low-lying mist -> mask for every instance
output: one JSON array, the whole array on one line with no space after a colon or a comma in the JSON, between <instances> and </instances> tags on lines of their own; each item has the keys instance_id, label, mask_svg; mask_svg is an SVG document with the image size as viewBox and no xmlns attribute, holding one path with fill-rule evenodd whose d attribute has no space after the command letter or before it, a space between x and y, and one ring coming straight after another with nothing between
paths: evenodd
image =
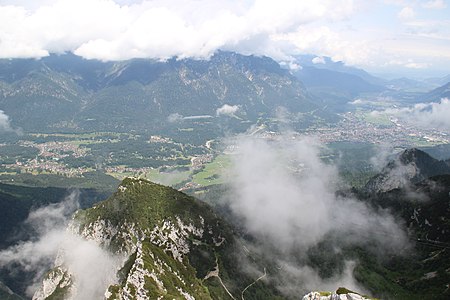
<instances>
[{"instance_id":1,"label":"low-lying mist","mask_svg":"<svg viewBox=\"0 0 450 300\"><path fill-rule=\"evenodd\" d=\"M16 267L35 275L26 290L26 295L31 298L42 283L45 275L51 268L63 261L65 267L71 273L76 292L73 299L81 300L90 299L103 299L107 287L116 280L115 274L121 259L110 254L94 242L86 240L67 229L72 215L79 207L79 193L75 191L65 198L62 202L39 208L31 212L25 222L35 232L34 239L27 241L23 241L7 249L0 251L0 265L10 269L11 273L17 272Z\"/></svg>"},{"instance_id":2,"label":"low-lying mist","mask_svg":"<svg viewBox=\"0 0 450 300\"><path fill-rule=\"evenodd\" d=\"M365 203L350 196L338 196L340 181L336 167L323 162L320 157L320 144L315 139L294 137L287 134L273 142L255 137L242 136L229 141L237 150L231 172L231 192L225 199L234 214L243 224L244 230L256 238L257 244L252 250L274 259L279 267L283 278L277 275L277 283L281 291L288 293L311 290L335 289L341 285L359 290L363 290L352 277L352 269L358 263L347 259L342 262L344 266L340 272L331 269L328 273L332 275L323 280L315 268L308 263L307 255L325 243L331 251L337 254L345 247L357 246L369 248L375 253L383 255L401 252L409 247L408 238L402 224L386 211L373 208Z\"/></svg>"}]
</instances>

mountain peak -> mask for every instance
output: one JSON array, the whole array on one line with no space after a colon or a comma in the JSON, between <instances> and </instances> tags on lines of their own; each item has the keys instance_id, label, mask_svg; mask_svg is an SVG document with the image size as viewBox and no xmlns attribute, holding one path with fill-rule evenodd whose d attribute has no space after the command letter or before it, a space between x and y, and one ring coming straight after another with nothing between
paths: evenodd
<instances>
[{"instance_id":1,"label":"mountain peak","mask_svg":"<svg viewBox=\"0 0 450 300\"><path fill-rule=\"evenodd\" d=\"M78 212L75 217L82 225L92 223L99 219L103 219L109 222L114 226L119 226L132 223L144 232L168 220L172 222L181 222L193 224L193 226L201 226L206 217L212 223L216 223L219 221L214 213L209 206L189 196L170 187L164 186L141 178L127 177L120 184L117 191L108 199L87 210Z\"/></svg>"},{"instance_id":2,"label":"mountain peak","mask_svg":"<svg viewBox=\"0 0 450 300\"><path fill-rule=\"evenodd\" d=\"M416 148L411 148L403 151L393 160L388 163L379 174L375 175L365 186L365 190L370 193L386 192L391 190L405 187L413 183L417 183L433 176L446 174L450 174L450 166L444 161L440 161L432 157L425 152Z\"/></svg>"},{"instance_id":3,"label":"mountain peak","mask_svg":"<svg viewBox=\"0 0 450 300\"><path fill-rule=\"evenodd\" d=\"M235 263L235 239L228 225L218 217L206 204L169 187L164 186L139 178L130 177L123 180L118 189L111 197L91 208L77 212L69 228L77 237L94 243L111 254L120 257L113 270L118 270L115 283L110 281L95 290L97 294L104 294L107 299L160 299L164 298L177 299L228 299L230 295L241 293L251 279ZM42 286L36 293L34 299L38 300L49 299L70 299L82 296L85 282L79 279L73 270L70 259L66 259L62 250L62 256L58 258L54 268L47 274ZM95 299L90 295L81 299Z\"/></svg>"},{"instance_id":4,"label":"mountain peak","mask_svg":"<svg viewBox=\"0 0 450 300\"><path fill-rule=\"evenodd\" d=\"M425 152L416 148L411 148L405 150L399 154L399 158L402 163L407 164L413 162L417 163L424 162L431 162L438 161Z\"/></svg>"}]
</instances>

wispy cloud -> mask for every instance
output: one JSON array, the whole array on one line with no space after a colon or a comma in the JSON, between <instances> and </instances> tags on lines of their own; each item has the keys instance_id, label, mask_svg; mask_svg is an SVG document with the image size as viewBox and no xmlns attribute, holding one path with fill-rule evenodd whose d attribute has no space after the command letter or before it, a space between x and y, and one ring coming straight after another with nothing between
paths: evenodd
<instances>
[{"instance_id":1,"label":"wispy cloud","mask_svg":"<svg viewBox=\"0 0 450 300\"><path fill-rule=\"evenodd\" d=\"M19 135L23 134L22 129L18 128L15 129L11 127L9 116L4 113L4 111L0 110L0 133L5 132L13 132Z\"/></svg>"},{"instance_id":2,"label":"wispy cloud","mask_svg":"<svg viewBox=\"0 0 450 300\"><path fill-rule=\"evenodd\" d=\"M72 274L77 292L75 299L79 300L86 299L97 299L102 297L108 285L115 281L115 273L119 263L119 259L113 256L92 241L88 241L79 236L74 234L67 230L67 225L73 212L79 207L78 202L79 193L73 192L62 202L37 209L29 214L26 223L35 231L36 235L32 240L19 243L7 249L0 251L0 264L5 267L12 266L20 268L35 275L33 281L27 289L27 295L32 296L41 284L45 273L52 268L58 255L64 262L64 266Z\"/></svg>"},{"instance_id":3,"label":"wispy cloud","mask_svg":"<svg viewBox=\"0 0 450 300\"><path fill-rule=\"evenodd\" d=\"M398 17L403 20L406 20L411 19L415 17L415 12L413 8L408 6L409 7L405 7L398 13Z\"/></svg>"},{"instance_id":4,"label":"wispy cloud","mask_svg":"<svg viewBox=\"0 0 450 300\"><path fill-rule=\"evenodd\" d=\"M308 250L316 246L325 239L332 242L334 251L339 252L341 248L350 245L364 245L372 243L372 251L378 248L385 253L398 251L408 245L406 233L392 215L384 211L376 211L364 203L353 198L336 196L339 179L337 170L334 166L325 164L320 158L320 145L317 141L309 139L295 139L286 135L280 141L269 142L255 138L241 137L231 143L239 150L235 156L232 173L232 191L227 200L233 212L242 222L244 228L262 242L257 251L270 251L270 256L279 258L277 264L284 267L282 272L286 277L281 289L328 288L340 280L355 284L350 273L338 275L328 281L320 278L316 270L301 262Z\"/></svg>"},{"instance_id":5,"label":"wispy cloud","mask_svg":"<svg viewBox=\"0 0 450 300\"><path fill-rule=\"evenodd\" d=\"M401 119L405 122L414 124L420 126L420 127L440 129L450 131L450 100L447 98L442 98L440 102L436 103L420 103L410 107L400 108L393 108L382 111L375 111L370 114L374 115L385 114L391 115L397 117Z\"/></svg>"},{"instance_id":6,"label":"wispy cloud","mask_svg":"<svg viewBox=\"0 0 450 300\"><path fill-rule=\"evenodd\" d=\"M13 131L10 125L10 121L8 116L3 112L5 111L0 110L0 132L2 131L6 132L11 131Z\"/></svg>"},{"instance_id":7,"label":"wispy cloud","mask_svg":"<svg viewBox=\"0 0 450 300\"><path fill-rule=\"evenodd\" d=\"M434 9L443 9L447 7L447 5L444 0L430 0L432 1L427 1L421 5L425 8Z\"/></svg>"}]
</instances>

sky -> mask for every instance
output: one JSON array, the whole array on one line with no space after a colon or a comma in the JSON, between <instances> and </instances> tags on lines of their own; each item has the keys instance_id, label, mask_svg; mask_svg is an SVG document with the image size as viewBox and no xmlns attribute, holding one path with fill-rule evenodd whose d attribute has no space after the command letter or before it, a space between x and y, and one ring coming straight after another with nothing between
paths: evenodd
<instances>
[{"instance_id":1,"label":"sky","mask_svg":"<svg viewBox=\"0 0 450 300\"><path fill-rule=\"evenodd\" d=\"M124 60L132 58L149 58L166 59L172 57L208 58L218 49L233 51L244 54L265 55L289 64L296 55L305 54L330 57L336 61L343 61L348 65L360 67L375 73L393 73L411 77L443 76L449 74L450 64L450 0L276 0L55 0L0 0L0 58L38 58L54 53L72 52L88 59L113 60Z\"/></svg>"}]
</instances>

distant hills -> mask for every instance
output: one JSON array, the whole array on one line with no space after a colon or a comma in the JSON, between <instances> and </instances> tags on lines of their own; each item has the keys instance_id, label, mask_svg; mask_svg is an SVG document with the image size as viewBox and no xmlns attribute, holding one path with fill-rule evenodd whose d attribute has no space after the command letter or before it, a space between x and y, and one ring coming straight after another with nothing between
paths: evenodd
<instances>
[{"instance_id":1,"label":"distant hills","mask_svg":"<svg viewBox=\"0 0 450 300\"><path fill-rule=\"evenodd\" d=\"M441 98L450 96L450 75L438 78L420 79L422 80L403 77L389 80L377 77L370 74L364 70L346 65L342 62L335 62L329 57L320 57L313 55L300 55L295 58L295 63L300 67L292 71L295 76L302 81L311 93L319 98L334 111L341 112L352 108L346 104L359 96L382 94L405 100L405 104L411 104L417 102L439 102Z\"/></svg>"},{"instance_id":2,"label":"distant hills","mask_svg":"<svg viewBox=\"0 0 450 300\"><path fill-rule=\"evenodd\" d=\"M314 55L301 55L295 57L296 63L303 67L313 67L320 70L325 70L337 72L356 76L360 78L366 82L373 85L381 86L386 84L386 80L372 75L362 69L346 65L341 61L334 61L329 57L324 56L322 57L318 57Z\"/></svg>"},{"instance_id":3,"label":"distant hills","mask_svg":"<svg viewBox=\"0 0 450 300\"><path fill-rule=\"evenodd\" d=\"M386 89L383 86L370 83L357 75L343 72L308 66L306 66L295 72L295 76L303 82L310 92L317 96L319 98L334 111L341 112L348 111L347 103L356 97L364 93L378 93Z\"/></svg>"},{"instance_id":4,"label":"distant hills","mask_svg":"<svg viewBox=\"0 0 450 300\"><path fill-rule=\"evenodd\" d=\"M419 102L439 102L443 98L450 98L450 81L445 84L444 85L432 90L429 92L425 94L420 96L418 99Z\"/></svg>"},{"instance_id":5,"label":"distant hills","mask_svg":"<svg viewBox=\"0 0 450 300\"><path fill-rule=\"evenodd\" d=\"M295 76L304 83L309 91L323 101L332 111L341 112L349 110L348 103L361 94L374 93L379 93L385 90L386 81L371 75L364 70L353 67L347 66L341 62L334 62L328 57L318 57L311 55L296 56L296 63L301 67L292 71Z\"/></svg>"}]
</instances>

